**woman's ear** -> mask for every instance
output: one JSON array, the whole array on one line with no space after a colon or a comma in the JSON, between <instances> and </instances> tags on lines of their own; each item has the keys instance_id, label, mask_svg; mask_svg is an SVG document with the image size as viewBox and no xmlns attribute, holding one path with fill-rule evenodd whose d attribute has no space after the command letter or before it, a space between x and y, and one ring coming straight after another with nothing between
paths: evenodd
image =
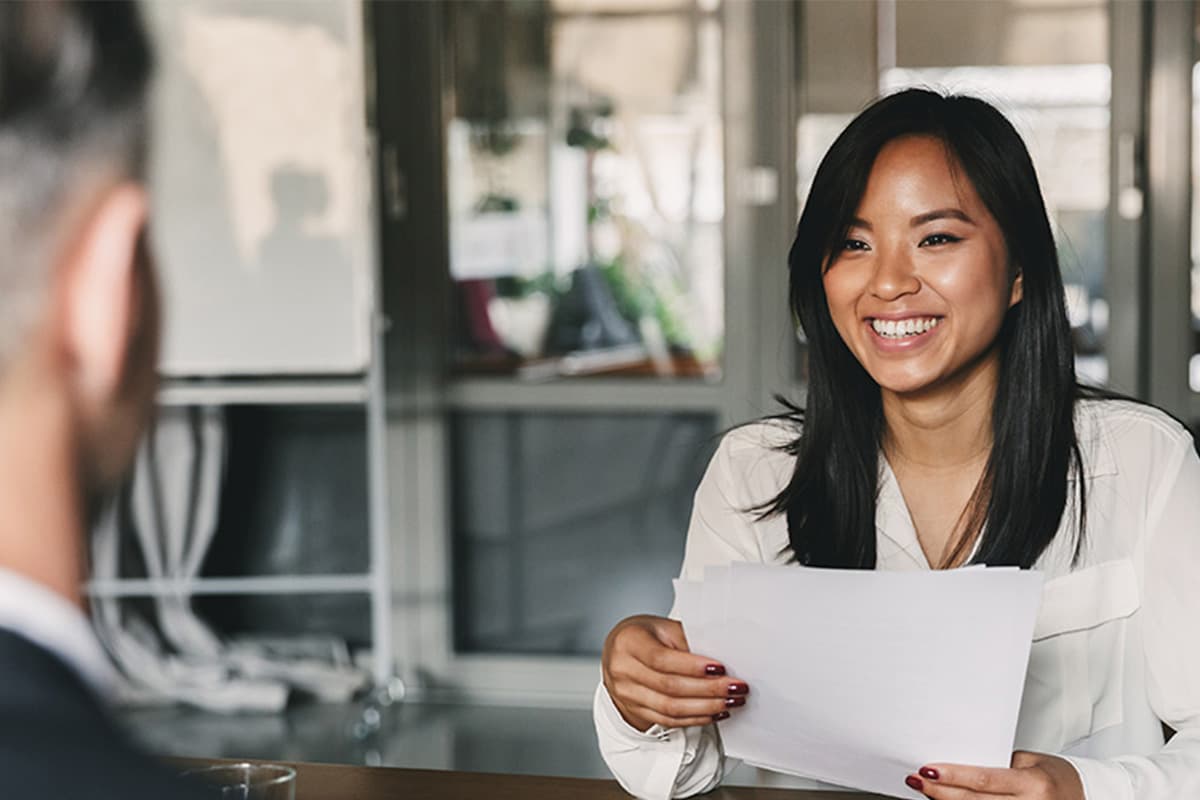
<instances>
[{"instance_id":1,"label":"woman's ear","mask_svg":"<svg viewBox=\"0 0 1200 800\"><path fill-rule=\"evenodd\" d=\"M107 405L120 393L125 376L139 297L138 277L136 265L140 237L146 224L148 203L144 188L132 183L125 183L106 189L83 219L78 233L60 265L61 286L60 303L62 343L71 367L76 388L85 403Z\"/></svg>"},{"instance_id":2,"label":"woman's ear","mask_svg":"<svg viewBox=\"0 0 1200 800\"><path fill-rule=\"evenodd\" d=\"M1013 307L1023 299L1023 272L1018 269L1012 283L1010 294L1009 308Z\"/></svg>"}]
</instances>

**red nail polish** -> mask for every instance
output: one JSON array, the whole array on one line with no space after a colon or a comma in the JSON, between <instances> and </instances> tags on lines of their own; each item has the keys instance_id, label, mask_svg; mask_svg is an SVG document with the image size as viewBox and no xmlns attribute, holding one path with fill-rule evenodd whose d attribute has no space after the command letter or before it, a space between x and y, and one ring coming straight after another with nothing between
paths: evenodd
<instances>
[{"instance_id":1,"label":"red nail polish","mask_svg":"<svg viewBox=\"0 0 1200 800\"><path fill-rule=\"evenodd\" d=\"M714 714L712 718L714 722L718 722L730 718L730 712L726 711L721 711L720 713Z\"/></svg>"},{"instance_id":2,"label":"red nail polish","mask_svg":"<svg viewBox=\"0 0 1200 800\"><path fill-rule=\"evenodd\" d=\"M923 791L923 781L919 777L912 775L908 775L905 780L906 784L911 788L917 791Z\"/></svg>"},{"instance_id":3,"label":"red nail polish","mask_svg":"<svg viewBox=\"0 0 1200 800\"><path fill-rule=\"evenodd\" d=\"M931 767L924 767L919 770L919 774L926 779L937 781L940 777L938 771Z\"/></svg>"},{"instance_id":4,"label":"red nail polish","mask_svg":"<svg viewBox=\"0 0 1200 800\"><path fill-rule=\"evenodd\" d=\"M726 707L730 708L743 706L746 702L746 698L741 696L737 696L735 697L730 697L725 700Z\"/></svg>"},{"instance_id":5,"label":"red nail polish","mask_svg":"<svg viewBox=\"0 0 1200 800\"><path fill-rule=\"evenodd\" d=\"M734 682L727 685L727 693L730 695L746 695L749 691L748 685L744 683Z\"/></svg>"},{"instance_id":6,"label":"red nail polish","mask_svg":"<svg viewBox=\"0 0 1200 800\"><path fill-rule=\"evenodd\" d=\"M726 671L724 667L718 664L707 664L704 669L705 674L709 676L722 676L726 674Z\"/></svg>"}]
</instances>

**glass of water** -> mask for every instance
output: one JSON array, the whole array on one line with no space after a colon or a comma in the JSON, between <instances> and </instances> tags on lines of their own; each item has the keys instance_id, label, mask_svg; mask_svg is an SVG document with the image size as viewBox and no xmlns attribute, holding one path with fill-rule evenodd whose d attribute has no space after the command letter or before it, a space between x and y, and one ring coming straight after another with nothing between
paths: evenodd
<instances>
[{"instance_id":1,"label":"glass of water","mask_svg":"<svg viewBox=\"0 0 1200 800\"><path fill-rule=\"evenodd\" d=\"M241 763L230 763L188 770L182 776L196 784L214 800L295 800L295 769L280 765Z\"/></svg>"}]
</instances>

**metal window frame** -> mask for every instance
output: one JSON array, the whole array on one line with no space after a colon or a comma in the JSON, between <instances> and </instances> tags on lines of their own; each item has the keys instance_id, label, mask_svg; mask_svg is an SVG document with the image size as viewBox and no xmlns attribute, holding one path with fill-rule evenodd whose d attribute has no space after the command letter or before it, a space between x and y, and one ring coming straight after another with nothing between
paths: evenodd
<instances>
[{"instance_id":1,"label":"metal window frame","mask_svg":"<svg viewBox=\"0 0 1200 800\"><path fill-rule=\"evenodd\" d=\"M1146 132L1147 39L1149 32L1149 7L1147 3L1110 0L1109 53L1111 72L1110 131L1110 198L1107 229L1108 267L1105 284L1110 311L1109 326L1105 348L1109 366L1109 384L1113 389L1132 396L1145 397L1149 379L1144 352L1148 319L1146 297L1146 203L1139 214L1121 213L1119 198L1123 191L1144 195L1147 189L1146 160Z\"/></svg>"},{"instance_id":2,"label":"metal window frame","mask_svg":"<svg viewBox=\"0 0 1200 800\"><path fill-rule=\"evenodd\" d=\"M1147 248L1148 279L1145 286L1147 310L1144 354L1147 371L1144 398L1182 418L1199 402L1188 386L1188 362L1191 354L1191 259L1190 252L1192 197L1192 93L1191 78L1194 61L1195 2L1151 2L1147 127L1147 173L1148 189Z\"/></svg>"}]
</instances>

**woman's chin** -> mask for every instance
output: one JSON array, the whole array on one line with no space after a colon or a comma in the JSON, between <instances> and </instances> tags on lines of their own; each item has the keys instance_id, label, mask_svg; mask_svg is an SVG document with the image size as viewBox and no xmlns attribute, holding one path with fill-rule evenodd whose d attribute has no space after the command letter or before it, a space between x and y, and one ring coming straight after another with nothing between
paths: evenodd
<instances>
[{"instance_id":1,"label":"woman's chin","mask_svg":"<svg viewBox=\"0 0 1200 800\"><path fill-rule=\"evenodd\" d=\"M883 393L890 394L901 397L915 397L920 396L936 388L938 383L937 376L925 373L915 374L910 372L898 373L891 371L882 371L878 374L871 374Z\"/></svg>"}]
</instances>

